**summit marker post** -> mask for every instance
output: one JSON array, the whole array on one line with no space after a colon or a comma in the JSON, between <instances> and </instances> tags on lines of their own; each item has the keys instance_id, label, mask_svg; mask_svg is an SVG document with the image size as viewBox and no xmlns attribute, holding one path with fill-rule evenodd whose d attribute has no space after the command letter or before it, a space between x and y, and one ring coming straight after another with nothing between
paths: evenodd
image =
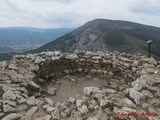
<instances>
[{"instance_id":1,"label":"summit marker post","mask_svg":"<svg viewBox=\"0 0 160 120\"><path fill-rule=\"evenodd\" d=\"M148 57L151 58L151 48L152 40L148 40L147 42L148 46Z\"/></svg>"}]
</instances>

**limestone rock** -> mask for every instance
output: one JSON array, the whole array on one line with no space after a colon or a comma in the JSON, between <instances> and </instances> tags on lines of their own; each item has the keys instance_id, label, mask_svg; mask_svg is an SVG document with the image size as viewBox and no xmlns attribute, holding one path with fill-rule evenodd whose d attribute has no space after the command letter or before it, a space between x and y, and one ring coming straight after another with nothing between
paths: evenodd
<instances>
[{"instance_id":1,"label":"limestone rock","mask_svg":"<svg viewBox=\"0 0 160 120\"><path fill-rule=\"evenodd\" d=\"M56 56L60 56L61 55L61 51L54 51L54 55Z\"/></svg>"},{"instance_id":2,"label":"limestone rock","mask_svg":"<svg viewBox=\"0 0 160 120\"><path fill-rule=\"evenodd\" d=\"M25 115L26 115L27 118L32 118L33 115L37 112L38 108L39 107L33 107L31 108L27 111Z\"/></svg>"},{"instance_id":3,"label":"limestone rock","mask_svg":"<svg viewBox=\"0 0 160 120\"><path fill-rule=\"evenodd\" d=\"M94 60L98 60L96 61L102 60L102 57L100 56L93 56L92 59Z\"/></svg>"},{"instance_id":4,"label":"limestone rock","mask_svg":"<svg viewBox=\"0 0 160 120\"><path fill-rule=\"evenodd\" d=\"M112 94L116 93L116 90L112 89L105 89L105 92Z\"/></svg>"},{"instance_id":5,"label":"limestone rock","mask_svg":"<svg viewBox=\"0 0 160 120\"><path fill-rule=\"evenodd\" d=\"M103 107L109 103L111 102L108 100L103 99L101 100L100 98L100 106Z\"/></svg>"},{"instance_id":6,"label":"limestone rock","mask_svg":"<svg viewBox=\"0 0 160 120\"><path fill-rule=\"evenodd\" d=\"M71 97L70 96L68 100L69 102L74 104L76 100L75 98Z\"/></svg>"},{"instance_id":7,"label":"limestone rock","mask_svg":"<svg viewBox=\"0 0 160 120\"><path fill-rule=\"evenodd\" d=\"M76 106L77 108L81 106L83 101L80 99L79 98L76 102Z\"/></svg>"},{"instance_id":8,"label":"limestone rock","mask_svg":"<svg viewBox=\"0 0 160 120\"><path fill-rule=\"evenodd\" d=\"M137 105L141 104L141 102L145 101L145 97L144 94L141 93L132 88L129 88L128 91L131 98L133 98Z\"/></svg>"},{"instance_id":9,"label":"limestone rock","mask_svg":"<svg viewBox=\"0 0 160 120\"><path fill-rule=\"evenodd\" d=\"M88 108L89 109L93 109L97 104L97 102L93 99L88 102L89 103Z\"/></svg>"},{"instance_id":10,"label":"limestone rock","mask_svg":"<svg viewBox=\"0 0 160 120\"><path fill-rule=\"evenodd\" d=\"M70 54L65 56L66 60L67 59L73 60L78 59L78 56L75 52L74 54Z\"/></svg>"},{"instance_id":11,"label":"limestone rock","mask_svg":"<svg viewBox=\"0 0 160 120\"><path fill-rule=\"evenodd\" d=\"M79 112L82 114L87 114L88 113L88 109L86 105L82 105L82 106L78 108Z\"/></svg>"},{"instance_id":12,"label":"limestone rock","mask_svg":"<svg viewBox=\"0 0 160 120\"><path fill-rule=\"evenodd\" d=\"M112 71L108 71L110 72L108 73L111 77L112 76L114 75Z\"/></svg>"},{"instance_id":13,"label":"limestone rock","mask_svg":"<svg viewBox=\"0 0 160 120\"><path fill-rule=\"evenodd\" d=\"M49 98L45 98L46 102L51 106L54 106L54 101L53 103L52 99Z\"/></svg>"},{"instance_id":14,"label":"limestone rock","mask_svg":"<svg viewBox=\"0 0 160 120\"><path fill-rule=\"evenodd\" d=\"M136 59L136 61L134 61L133 65L135 66L133 67L137 67L139 64L139 63Z\"/></svg>"},{"instance_id":15,"label":"limestone rock","mask_svg":"<svg viewBox=\"0 0 160 120\"><path fill-rule=\"evenodd\" d=\"M9 70L10 69L17 70L18 69L16 65L11 63L8 65Z\"/></svg>"},{"instance_id":16,"label":"limestone rock","mask_svg":"<svg viewBox=\"0 0 160 120\"><path fill-rule=\"evenodd\" d=\"M12 91L8 91L3 94L3 99L5 99L14 100L12 101L16 100L16 96Z\"/></svg>"},{"instance_id":17,"label":"limestone rock","mask_svg":"<svg viewBox=\"0 0 160 120\"><path fill-rule=\"evenodd\" d=\"M50 59L53 60L59 60L61 58L58 56L54 56Z\"/></svg>"},{"instance_id":18,"label":"limestone rock","mask_svg":"<svg viewBox=\"0 0 160 120\"><path fill-rule=\"evenodd\" d=\"M148 97L149 98L153 98L154 97L152 93L148 90L142 90L142 92L145 96L147 98Z\"/></svg>"},{"instance_id":19,"label":"limestone rock","mask_svg":"<svg viewBox=\"0 0 160 120\"><path fill-rule=\"evenodd\" d=\"M39 101L33 96L29 98L28 97L27 104L27 105L31 106L35 106L39 104Z\"/></svg>"},{"instance_id":20,"label":"limestone rock","mask_svg":"<svg viewBox=\"0 0 160 120\"><path fill-rule=\"evenodd\" d=\"M160 107L160 99L154 98L153 98L150 103L155 107Z\"/></svg>"},{"instance_id":21,"label":"limestone rock","mask_svg":"<svg viewBox=\"0 0 160 120\"><path fill-rule=\"evenodd\" d=\"M6 61L2 61L4 62L0 62L0 70L4 70L7 66L7 65Z\"/></svg>"},{"instance_id":22,"label":"limestone rock","mask_svg":"<svg viewBox=\"0 0 160 120\"><path fill-rule=\"evenodd\" d=\"M18 114L14 113L12 113L8 115L1 120L16 120L21 118L22 116Z\"/></svg>"},{"instance_id":23,"label":"limestone rock","mask_svg":"<svg viewBox=\"0 0 160 120\"><path fill-rule=\"evenodd\" d=\"M46 115L48 116L38 118L34 120L51 120L52 116L50 115Z\"/></svg>"},{"instance_id":24,"label":"limestone rock","mask_svg":"<svg viewBox=\"0 0 160 120\"><path fill-rule=\"evenodd\" d=\"M59 110L54 110L56 111L52 112L52 119L55 120L60 120L61 117L60 116Z\"/></svg>"},{"instance_id":25,"label":"limestone rock","mask_svg":"<svg viewBox=\"0 0 160 120\"><path fill-rule=\"evenodd\" d=\"M63 112L60 112L60 116L64 119L68 118L67 117L67 113Z\"/></svg>"},{"instance_id":26,"label":"limestone rock","mask_svg":"<svg viewBox=\"0 0 160 120\"><path fill-rule=\"evenodd\" d=\"M57 88L55 88L49 87L47 90L47 92L48 94L53 96L56 95Z\"/></svg>"},{"instance_id":27,"label":"limestone rock","mask_svg":"<svg viewBox=\"0 0 160 120\"><path fill-rule=\"evenodd\" d=\"M98 71L95 69L91 69L91 73L94 74Z\"/></svg>"},{"instance_id":28,"label":"limestone rock","mask_svg":"<svg viewBox=\"0 0 160 120\"><path fill-rule=\"evenodd\" d=\"M54 52L50 51L48 52L43 53L47 56L51 56L50 57L54 55Z\"/></svg>"},{"instance_id":29,"label":"limestone rock","mask_svg":"<svg viewBox=\"0 0 160 120\"><path fill-rule=\"evenodd\" d=\"M20 104L22 104L27 103L27 99L23 98L21 98L16 101Z\"/></svg>"},{"instance_id":30,"label":"limestone rock","mask_svg":"<svg viewBox=\"0 0 160 120\"><path fill-rule=\"evenodd\" d=\"M14 107L16 106L16 102L15 101L5 100L3 101L3 105L7 104Z\"/></svg>"},{"instance_id":31,"label":"limestone rock","mask_svg":"<svg viewBox=\"0 0 160 120\"><path fill-rule=\"evenodd\" d=\"M125 105L130 106L128 107L136 108L136 106L132 101L127 98L126 98L123 100Z\"/></svg>"},{"instance_id":32,"label":"limestone rock","mask_svg":"<svg viewBox=\"0 0 160 120\"><path fill-rule=\"evenodd\" d=\"M26 104L22 104L17 106L17 111L19 112L23 111L27 111L28 110L28 106Z\"/></svg>"},{"instance_id":33,"label":"limestone rock","mask_svg":"<svg viewBox=\"0 0 160 120\"><path fill-rule=\"evenodd\" d=\"M105 92L101 90L97 87L86 87L83 89L83 93L87 95L89 95L93 92L94 93L101 93Z\"/></svg>"},{"instance_id":34,"label":"limestone rock","mask_svg":"<svg viewBox=\"0 0 160 120\"><path fill-rule=\"evenodd\" d=\"M3 111L6 113L12 112L16 112L17 110L13 107L10 105L6 104L4 105L3 106Z\"/></svg>"},{"instance_id":35,"label":"limestone rock","mask_svg":"<svg viewBox=\"0 0 160 120\"><path fill-rule=\"evenodd\" d=\"M131 62L131 60L125 57L119 57L119 60L125 62Z\"/></svg>"},{"instance_id":36,"label":"limestone rock","mask_svg":"<svg viewBox=\"0 0 160 120\"><path fill-rule=\"evenodd\" d=\"M0 112L0 118L1 118L5 116L5 114Z\"/></svg>"},{"instance_id":37,"label":"limestone rock","mask_svg":"<svg viewBox=\"0 0 160 120\"><path fill-rule=\"evenodd\" d=\"M46 105L44 105L43 108L47 113L51 114L53 111L58 110L57 107L53 107L48 104Z\"/></svg>"},{"instance_id":38,"label":"limestone rock","mask_svg":"<svg viewBox=\"0 0 160 120\"><path fill-rule=\"evenodd\" d=\"M135 111L136 113L136 110L128 107L122 107L122 110L134 113Z\"/></svg>"},{"instance_id":39,"label":"limestone rock","mask_svg":"<svg viewBox=\"0 0 160 120\"><path fill-rule=\"evenodd\" d=\"M86 120L101 120L97 117L91 117Z\"/></svg>"},{"instance_id":40,"label":"limestone rock","mask_svg":"<svg viewBox=\"0 0 160 120\"><path fill-rule=\"evenodd\" d=\"M142 85L139 83L135 81L136 82L132 82L131 84L134 89L134 90L139 91L142 89Z\"/></svg>"},{"instance_id":41,"label":"limestone rock","mask_svg":"<svg viewBox=\"0 0 160 120\"><path fill-rule=\"evenodd\" d=\"M34 63L38 64L42 62L45 62L45 59L40 57L39 55L35 60Z\"/></svg>"},{"instance_id":42,"label":"limestone rock","mask_svg":"<svg viewBox=\"0 0 160 120\"><path fill-rule=\"evenodd\" d=\"M40 93L40 86L36 84L32 81L30 81L27 83L27 87L26 87L30 95L32 95Z\"/></svg>"}]
</instances>

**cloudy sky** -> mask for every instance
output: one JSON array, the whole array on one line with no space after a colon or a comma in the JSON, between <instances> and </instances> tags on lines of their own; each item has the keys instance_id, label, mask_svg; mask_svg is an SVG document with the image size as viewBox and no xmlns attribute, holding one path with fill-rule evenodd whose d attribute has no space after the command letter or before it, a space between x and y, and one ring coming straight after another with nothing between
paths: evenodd
<instances>
[{"instance_id":1,"label":"cloudy sky","mask_svg":"<svg viewBox=\"0 0 160 120\"><path fill-rule=\"evenodd\" d=\"M160 27L160 0L0 0L0 27L19 26L26 26L43 28L72 27L77 27L83 24L88 21L99 18L109 19L116 20L123 20L136 22L144 24L156 26Z\"/></svg>"}]
</instances>

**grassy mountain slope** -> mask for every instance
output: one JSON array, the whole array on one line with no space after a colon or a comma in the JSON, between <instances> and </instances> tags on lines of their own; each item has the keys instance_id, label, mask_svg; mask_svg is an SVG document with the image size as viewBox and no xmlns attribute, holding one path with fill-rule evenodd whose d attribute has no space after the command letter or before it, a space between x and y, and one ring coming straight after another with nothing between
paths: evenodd
<instances>
[{"instance_id":1,"label":"grassy mountain slope","mask_svg":"<svg viewBox=\"0 0 160 120\"><path fill-rule=\"evenodd\" d=\"M117 50L121 52L125 52L129 53L140 52L146 54L147 54L147 46L146 41L151 40L153 40L152 49L154 55L160 57L160 49L159 51L160 43L160 28L151 26L144 25L136 23L124 21L99 19L95 19L97 20L90 21L85 24L84 25L65 35L61 37L56 40L44 45L41 47L31 52L53 51L51 50L71 51L75 50L77 48L81 50L90 50L95 51L99 50L103 51L108 50L112 51L113 50Z\"/></svg>"}]
</instances>

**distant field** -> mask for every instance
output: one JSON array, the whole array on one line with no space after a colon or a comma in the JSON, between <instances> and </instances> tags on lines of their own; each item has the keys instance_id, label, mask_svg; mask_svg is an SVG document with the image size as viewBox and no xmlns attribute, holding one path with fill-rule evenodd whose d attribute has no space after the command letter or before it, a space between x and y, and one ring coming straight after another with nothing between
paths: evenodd
<instances>
[{"instance_id":1,"label":"distant field","mask_svg":"<svg viewBox=\"0 0 160 120\"><path fill-rule=\"evenodd\" d=\"M73 30L75 28L62 28L44 29L33 28L23 27L10 27L8 28L0 28L0 51L7 52L22 52L30 50L32 50L39 47L44 44L54 40L61 36L62 36L67 33Z\"/></svg>"},{"instance_id":2,"label":"distant field","mask_svg":"<svg viewBox=\"0 0 160 120\"><path fill-rule=\"evenodd\" d=\"M10 60L16 53L10 53L0 52L0 61L6 60Z\"/></svg>"}]
</instances>

